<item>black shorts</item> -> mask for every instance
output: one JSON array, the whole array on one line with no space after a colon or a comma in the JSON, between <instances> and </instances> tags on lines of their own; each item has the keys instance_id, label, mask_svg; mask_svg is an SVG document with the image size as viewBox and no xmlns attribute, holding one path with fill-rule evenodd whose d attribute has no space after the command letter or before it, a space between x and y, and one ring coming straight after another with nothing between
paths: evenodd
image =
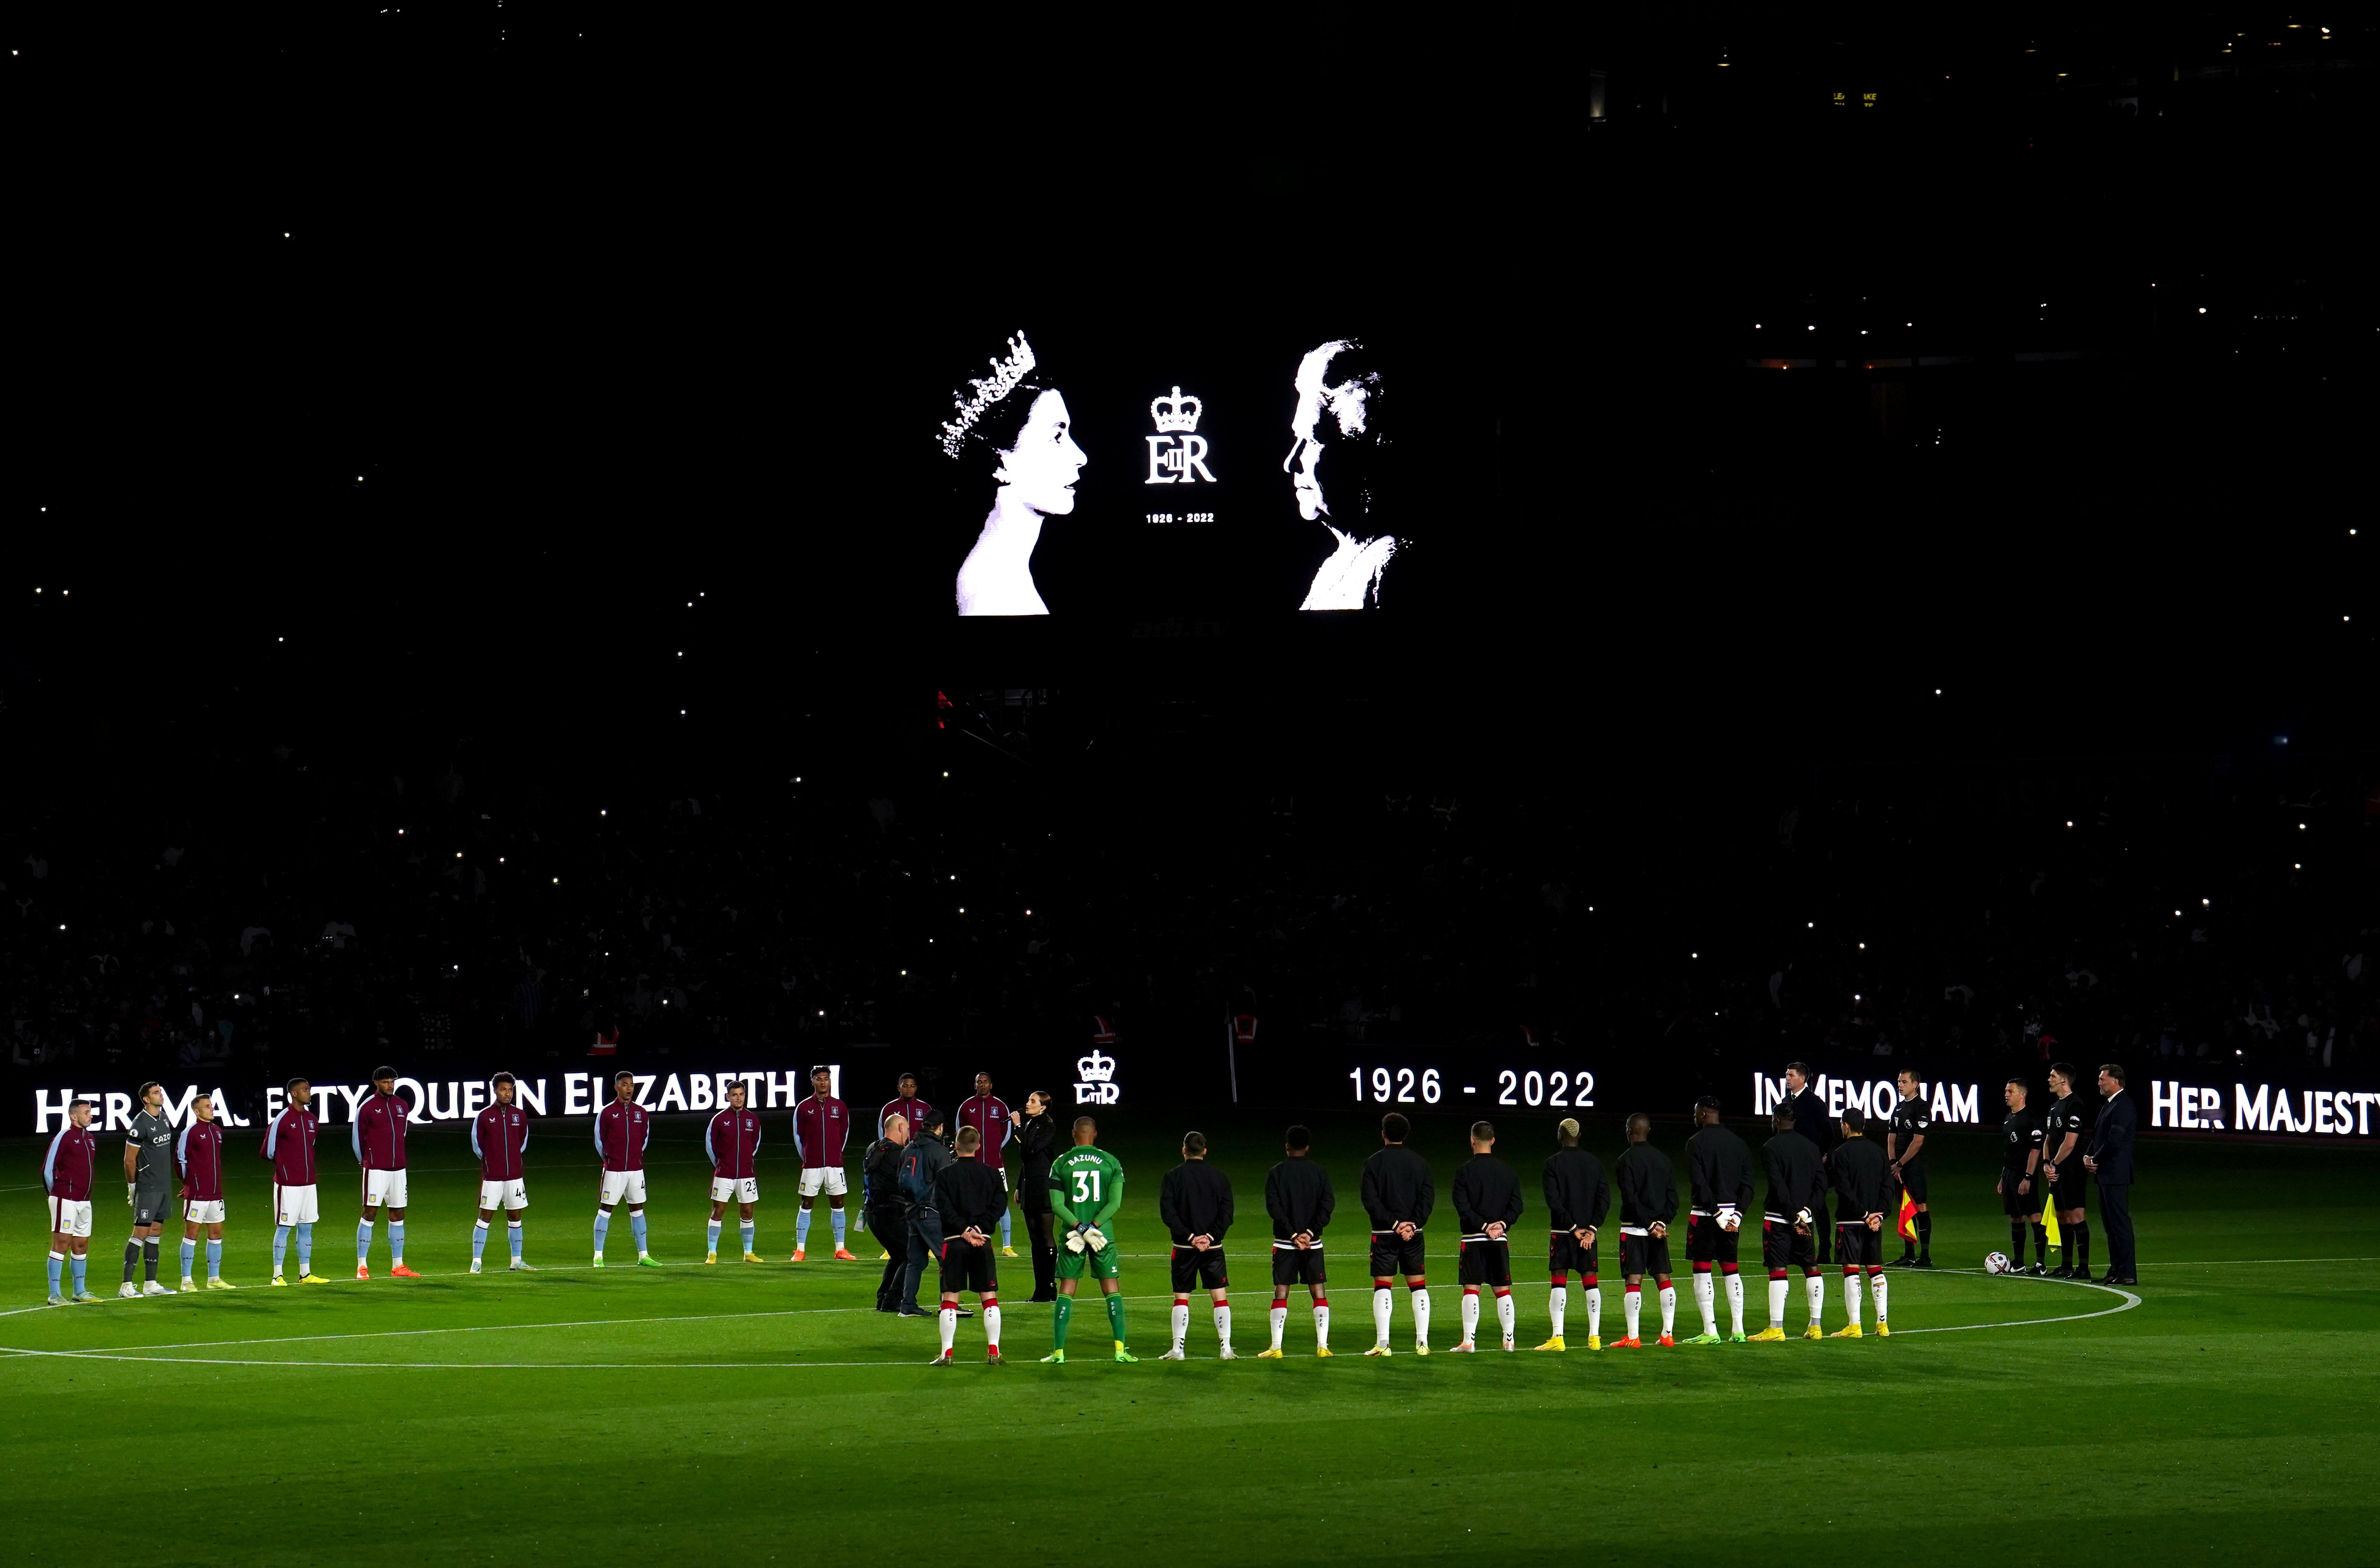
<instances>
[{"instance_id":1,"label":"black shorts","mask_svg":"<svg viewBox=\"0 0 2380 1568\"><path fill-rule=\"evenodd\" d=\"M1693 1215L1689 1219L1688 1256L1691 1262L1714 1262L1732 1264L1737 1262L1741 1232L1729 1232L1720 1226L1716 1215Z\"/></svg>"},{"instance_id":2,"label":"black shorts","mask_svg":"<svg viewBox=\"0 0 2380 1568\"><path fill-rule=\"evenodd\" d=\"M1815 1266L1815 1237L1811 1233L1797 1231L1791 1220L1765 1218L1762 1229L1762 1253L1764 1266L1772 1272L1799 1266L1806 1270Z\"/></svg>"},{"instance_id":3,"label":"black shorts","mask_svg":"<svg viewBox=\"0 0 2380 1568\"><path fill-rule=\"evenodd\" d=\"M1227 1288L1225 1258L1219 1247L1201 1252L1194 1247L1176 1246L1170 1252L1172 1287L1177 1294L1198 1288L1212 1290Z\"/></svg>"},{"instance_id":4,"label":"black shorts","mask_svg":"<svg viewBox=\"0 0 2380 1568\"><path fill-rule=\"evenodd\" d=\"M1278 1288L1302 1284L1312 1287L1320 1287L1326 1283L1324 1255L1319 1246L1305 1249L1276 1246L1271 1253L1272 1283Z\"/></svg>"},{"instance_id":5,"label":"black shorts","mask_svg":"<svg viewBox=\"0 0 2380 1568\"><path fill-rule=\"evenodd\" d=\"M163 1224L179 1216L180 1201L171 1191L164 1189L152 1190L142 1188L136 1190L134 1204L136 1225Z\"/></svg>"},{"instance_id":6,"label":"black shorts","mask_svg":"<svg viewBox=\"0 0 2380 1568\"><path fill-rule=\"evenodd\" d=\"M2037 1176L2029 1178L2026 1173L2020 1170L2002 1170L1999 1183L2004 1212L2009 1218L2038 1221L2044 1203L2042 1185ZM2019 1187L2030 1180L2031 1191L2020 1193Z\"/></svg>"},{"instance_id":7,"label":"black shorts","mask_svg":"<svg viewBox=\"0 0 2380 1568\"><path fill-rule=\"evenodd\" d=\"M1621 1239L1622 1256L1622 1274L1628 1276L1666 1276L1672 1273L1667 1237L1640 1236L1623 1232Z\"/></svg>"},{"instance_id":8,"label":"black shorts","mask_svg":"<svg viewBox=\"0 0 2380 1568\"><path fill-rule=\"evenodd\" d=\"M2061 1214L2086 1209L2087 1174L2082 1170L2079 1155L2061 1170L2059 1178L2053 1184L2052 1201L2054 1208Z\"/></svg>"},{"instance_id":9,"label":"black shorts","mask_svg":"<svg viewBox=\"0 0 2380 1568\"><path fill-rule=\"evenodd\" d=\"M1462 1239L1459 1264L1459 1282L1464 1285L1483 1285L1509 1288L1512 1282L1509 1241L1478 1235Z\"/></svg>"},{"instance_id":10,"label":"black shorts","mask_svg":"<svg viewBox=\"0 0 2380 1568\"><path fill-rule=\"evenodd\" d=\"M996 1294L997 1286L994 1251L990 1242L981 1245L972 1244L961 1237L944 1237L941 1246L941 1289L946 1296L971 1290L980 1295Z\"/></svg>"},{"instance_id":11,"label":"black shorts","mask_svg":"<svg viewBox=\"0 0 2380 1568\"><path fill-rule=\"evenodd\" d=\"M1927 1176L1924 1161L1920 1160L1903 1166L1900 1184L1912 1201L1922 1205L1929 1203Z\"/></svg>"},{"instance_id":12,"label":"black shorts","mask_svg":"<svg viewBox=\"0 0 2380 1568\"><path fill-rule=\"evenodd\" d=\"M1371 1272L1374 1279L1423 1276L1426 1271L1424 1235L1417 1232L1410 1241L1402 1240L1392 1232L1374 1233L1371 1239L1370 1255Z\"/></svg>"},{"instance_id":13,"label":"black shorts","mask_svg":"<svg viewBox=\"0 0 2380 1568\"><path fill-rule=\"evenodd\" d=\"M1838 1222L1835 1235L1835 1262L1847 1267L1881 1265L1884 1232L1870 1232L1863 1220Z\"/></svg>"},{"instance_id":14,"label":"black shorts","mask_svg":"<svg viewBox=\"0 0 2380 1568\"><path fill-rule=\"evenodd\" d=\"M1581 1246L1572 1231L1552 1232L1549 1243L1548 1266L1552 1274L1562 1275L1576 1271L1584 1279L1595 1278L1598 1273L1597 1258L1599 1241Z\"/></svg>"}]
</instances>

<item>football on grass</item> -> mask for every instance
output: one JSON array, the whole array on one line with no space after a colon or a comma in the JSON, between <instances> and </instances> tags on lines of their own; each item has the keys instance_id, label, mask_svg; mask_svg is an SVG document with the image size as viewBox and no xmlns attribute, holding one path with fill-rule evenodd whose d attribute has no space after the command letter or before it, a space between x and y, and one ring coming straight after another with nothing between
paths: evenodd
<instances>
[{"instance_id":1,"label":"football on grass","mask_svg":"<svg viewBox=\"0 0 2380 1568\"><path fill-rule=\"evenodd\" d=\"M2011 1261L2006 1254L1995 1251L1987 1255L1984 1262L1985 1271L1990 1275L1999 1275L2008 1272L2012 1266Z\"/></svg>"}]
</instances>

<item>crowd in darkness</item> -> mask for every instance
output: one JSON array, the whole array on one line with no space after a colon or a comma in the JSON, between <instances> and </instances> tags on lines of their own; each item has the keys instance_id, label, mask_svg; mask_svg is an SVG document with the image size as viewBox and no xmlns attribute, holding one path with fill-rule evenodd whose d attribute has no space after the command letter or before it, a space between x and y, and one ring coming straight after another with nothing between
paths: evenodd
<instances>
[{"instance_id":1,"label":"crowd in darkness","mask_svg":"<svg viewBox=\"0 0 2380 1568\"><path fill-rule=\"evenodd\" d=\"M1098 1015L1148 1039L1212 1028L1227 1012L1260 1015L1268 1050L1495 1039L1680 1053L1723 1083L1788 1058L2047 1059L2164 1063L2226 1061L2342 1073L2380 1058L2380 1007L2372 980L2380 820L2351 767L2326 781L2086 766L1807 772L1788 791L1710 792L1697 807L1653 785L1617 803L1525 791L1216 780L1120 790L977 754L919 755L903 784L777 782L679 794L465 776L453 765L406 777L273 747L223 757L152 821L57 808L0 841L0 1008L7 1072L22 1083L128 1086L140 1078L266 1083L317 1060L565 1065L608 1030L640 1053L794 1065L844 1042L885 1040L913 1052L1038 1039L1078 1048Z\"/></svg>"}]
</instances>

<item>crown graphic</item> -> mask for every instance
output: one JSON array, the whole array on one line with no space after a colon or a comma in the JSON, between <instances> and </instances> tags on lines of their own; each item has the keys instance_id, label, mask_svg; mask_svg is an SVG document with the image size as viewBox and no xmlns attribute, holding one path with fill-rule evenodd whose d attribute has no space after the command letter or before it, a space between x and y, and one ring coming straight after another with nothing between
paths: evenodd
<instances>
[{"instance_id":1,"label":"crown graphic","mask_svg":"<svg viewBox=\"0 0 2380 1568\"><path fill-rule=\"evenodd\" d=\"M1101 1052L1095 1048L1092 1053L1078 1060L1077 1067L1083 1080L1088 1082L1105 1082L1112 1079L1116 1066L1115 1059Z\"/></svg>"},{"instance_id":2,"label":"crown graphic","mask_svg":"<svg viewBox=\"0 0 2380 1568\"><path fill-rule=\"evenodd\" d=\"M942 424L940 444L948 456L959 457L965 436L990 407L1014 390L1038 361L1022 330L1008 341L1011 353L1005 359L990 359L990 376L968 380L969 395L954 399L955 419Z\"/></svg>"},{"instance_id":3,"label":"crown graphic","mask_svg":"<svg viewBox=\"0 0 2380 1568\"><path fill-rule=\"evenodd\" d=\"M1203 402L1195 395L1185 397L1177 383L1172 389L1172 395L1152 400L1149 408L1158 432L1195 432L1203 411Z\"/></svg>"}]
</instances>

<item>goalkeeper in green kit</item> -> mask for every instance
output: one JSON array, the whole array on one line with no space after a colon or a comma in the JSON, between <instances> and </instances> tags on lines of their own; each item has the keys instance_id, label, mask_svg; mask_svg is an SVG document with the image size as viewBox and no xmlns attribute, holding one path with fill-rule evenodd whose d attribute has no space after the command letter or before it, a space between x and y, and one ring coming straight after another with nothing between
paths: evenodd
<instances>
[{"instance_id":1,"label":"goalkeeper in green kit","mask_svg":"<svg viewBox=\"0 0 2380 1568\"><path fill-rule=\"evenodd\" d=\"M1116 1362L1138 1361L1127 1349L1119 1274L1121 1259L1109 1228L1121 1201L1124 1178L1120 1161L1096 1146L1097 1128L1092 1117L1077 1118L1072 1128L1074 1148L1051 1164L1049 1176L1050 1200L1062 1235L1057 1262L1059 1295L1052 1328L1053 1351L1043 1360L1062 1365L1076 1285L1087 1269L1100 1285L1111 1331Z\"/></svg>"}]
</instances>

